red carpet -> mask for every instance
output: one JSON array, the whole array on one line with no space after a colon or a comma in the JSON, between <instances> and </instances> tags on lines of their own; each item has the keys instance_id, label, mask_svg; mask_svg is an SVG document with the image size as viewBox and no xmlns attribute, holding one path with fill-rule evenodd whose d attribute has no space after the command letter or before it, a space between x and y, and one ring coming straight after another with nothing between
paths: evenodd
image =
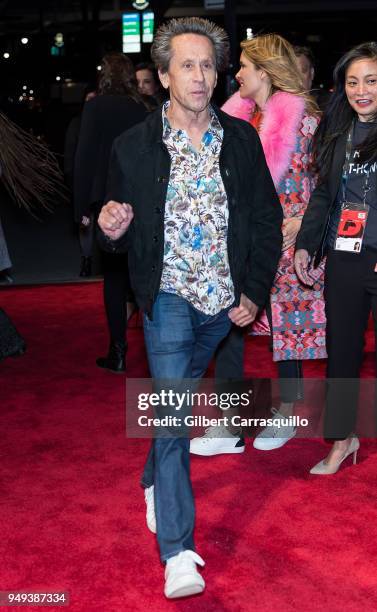
<instances>
[{"instance_id":1,"label":"red carpet","mask_svg":"<svg viewBox=\"0 0 377 612\"><path fill-rule=\"evenodd\" d=\"M137 485L149 441L126 439L124 410L125 378L96 369L95 358L107 348L100 284L10 289L1 291L0 302L27 340L28 348L26 355L0 363L1 390L0 495L1 555L0 590L69 591L71 600L68 610L84 612L155 611L176 610L225 612L262 611L371 611L377 609L377 531L375 442L363 442L358 467L347 465L334 477L312 477L307 471L329 448L320 441L294 440L278 451L263 453L253 450L249 441L245 455L192 459L192 473L197 505L196 547L207 563L203 573L208 586L203 596L169 603L162 594L163 575L154 538L145 527L143 494ZM274 373L265 338L249 339L246 374L267 376ZM130 377L148 376L141 330L132 328L129 333L130 348L128 373ZM364 375L373 376L373 341L369 333ZM305 371L309 377L323 372L323 364L310 364ZM35 610L31 605L14 610Z\"/></svg>"}]
</instances>

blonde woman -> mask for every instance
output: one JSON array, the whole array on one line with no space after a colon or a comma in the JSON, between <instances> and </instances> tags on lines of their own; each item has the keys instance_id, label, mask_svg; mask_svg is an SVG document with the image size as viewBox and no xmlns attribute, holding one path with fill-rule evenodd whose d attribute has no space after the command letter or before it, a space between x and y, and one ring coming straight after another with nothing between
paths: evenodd
<instances>
[{"instance_id":1,"label":"blonde woman","mask_svg":"<svg viewBox=\"0 0 377 612\"><path fill-rule=\"evenodd\" d=\"M280 407L272 409L275 419L282 419L292 414L294 403L302 398L302 360L326 358L325 337L325 319L323 293L323 268L318 269L313 287L309 288L300 282L294 270L294 254L296 237L312 191L315 185L315 179L311 166L310 145L319 121L319 110L314 100L304 88L293 47L282 37L276 34L267 34L243 41L241 45L240 69L236 76L240 86L239 91L228 100L222 108L229 114L248 121L257 129L262 143L267 163L283 208L283 248L269 303L254 326L253 334L272 334L273 360L277 363L280 382ZM237 330L233 330L217 353L216 378L241 380L243 373L243 347L244 337ZM244 451L244 443L239 433L221 433L210 428L204 437L194 439L191 444L191 453L203 455L213 455L223 453L236 453ZM297 433L292 426L266 427L254 440L254 447L264 451L281 447Z\"/></svg>"}]
</instances>

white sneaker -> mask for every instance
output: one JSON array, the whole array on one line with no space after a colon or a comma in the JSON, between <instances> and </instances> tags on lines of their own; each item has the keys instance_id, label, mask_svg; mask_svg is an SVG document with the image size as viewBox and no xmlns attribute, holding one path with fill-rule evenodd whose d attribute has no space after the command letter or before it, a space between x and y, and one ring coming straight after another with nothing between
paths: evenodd
<instances>
[{"instance_id":1,"label":"white sneaker","mask_svg":"<svg viewBox=\"0 0 377 612\"><path fill-rule=\"evenodd\" d=\"M203 560L198 554L191 550L185 550L167 560L165 572L165 584L164 593L167 598L176 598L188 596L203 592L205 585L204 580L197 570L195 564L199 564L202 568L205 564Z\"/></svg>"},{"instance_id":2,"label":"white sneaker","mask_svg":"<svg viewBox=\"0 0 377 612\"><path fill-rule=\"evenodd\" d=\"M204 436L195 438L190 441L190 453L202 456L211 456L228 453L242 453L245 449L245 444L244 439L239 436L234 436L223 426L211 426L207 428L206 427Z\"/></svg>"},{"instance_id":3,"label":"white sneaker","mask_svg":"<svg viewBox=\"0 0 377 612\"><path fill-rule=\"evenodd\" d=\"M295 436L297 430L293 427L288 425L283 425L279 427L276 425L269 425L262 430L255 438L253 444L254 448L261 450L271 450L279 448L285 445L289 440ZM278 409L272 408L271 411L274 415L274 419L285 420L289 418L279 413Z\"/></svg>"},{"instance_id":4,"label":"white sneaker","mask_svg":"<svg viewBox=\"0 0 377 612\"><path fill-rule=\"evenodd\" d=\"M154 495L154 487L153 485L149 487L144 489L144 493L146 505L146 519L147 525L150 531L155 534L157 530L156 527L156 518L155 514Z\"/></svg>"}]
</instances>

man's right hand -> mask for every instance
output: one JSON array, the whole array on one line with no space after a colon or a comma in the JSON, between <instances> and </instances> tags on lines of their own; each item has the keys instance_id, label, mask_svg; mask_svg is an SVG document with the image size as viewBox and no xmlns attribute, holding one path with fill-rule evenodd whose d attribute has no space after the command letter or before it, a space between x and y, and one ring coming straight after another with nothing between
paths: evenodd
<instances>
[{"instance_id":1,"label":"man's right hand","mask_svg":"<svg viewBox=\"0 0 377 612\"><path fill-rule=\"evenodd\" d=\"M122 203L110 200L101 210L98 220L98 225L106 236L115 241L125 234L134 216L133 210L131 205L127 203Z\"/></svg>"}]
</instances>

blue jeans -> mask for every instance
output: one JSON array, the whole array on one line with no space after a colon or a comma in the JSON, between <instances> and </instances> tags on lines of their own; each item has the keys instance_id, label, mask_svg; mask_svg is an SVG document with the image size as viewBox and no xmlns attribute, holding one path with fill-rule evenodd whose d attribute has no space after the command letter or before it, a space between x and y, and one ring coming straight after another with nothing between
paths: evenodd
<instances>
[{"instance_id":1,"label":"blue jeans","mask_svg":"<svg viewBox=\"0 0 377 612\"><path fill-rule=\"evenodd\" d=\"M144 314L144 334L151 376L155 379L199 379L205 372L218 344L230 332L231 322L228 316L228 308L213 316L207 315L195 309L184 299L176 295L160 292L154 304L151 320ZM142 479L142 487L154 486L154 493L157 529L157 537L162 561L164 561L184 550L195 550L193 536L195 512L193 495L190 477L189 439L185 437L161 437L153 440L147 459Z\"/></svg>"}]
</instances>

